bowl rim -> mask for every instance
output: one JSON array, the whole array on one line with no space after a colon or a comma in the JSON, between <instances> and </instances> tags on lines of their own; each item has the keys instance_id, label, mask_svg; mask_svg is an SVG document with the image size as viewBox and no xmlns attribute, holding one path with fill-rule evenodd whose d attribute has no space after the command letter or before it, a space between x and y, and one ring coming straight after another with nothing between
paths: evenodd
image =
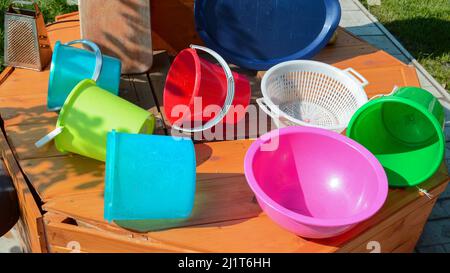
<instances>
[{"instance_id":1,"label":"bowl rim","mask_svg":"<svg viewBox=\"0 0 450 273\"><path fill-rule=\"evenodd\" d=\"M436 118L428 109L416 102L405 98L389 95L391 96L384 96L370 101L357 110L349 122L346 132L347 137L353 139L354 137L355 124L360 120L362 114L374 106L378 105L391 102L406 105L418 111L423 115L428 118L428 120L433 126L436 132L436 134L439 140L439 146L440 152L437 159L434 164L432 168L414 181L408 181L408 184L402 183L398 183L390 182L389 185L393 187L402 188L413 187L417 186L421 184L431 177L438 170L442 163L445 153L445 138L443 129L444 125L439 124L438 120Z\"/></svg>"},{"instance_id":2,"label":"bowl rim","mask_svg":"<svg viewBox=\"0 0 450 273\"><path fill-rule=\"evenodd\" d=\"M319 128L309 127L292 126L274 130L258 138L250 147L246 154L244 164L244 170L247 182L259 201L264 202L267 206L281 214L301 223L315 226L326 227L335 227L351 225L361 222L371 217L382 208L387 198L389 186L386 174L382 166L373 154L357 142L343 135L334 132ZM377 177L378 185L378 190L374 200L368 208L361 212L349 217L328 219L324 218L318 218L304 215L286 208L279 204L269 197L259 185L254 175L252 166L254 157L262 145L274 137L300 133L310 133L323 136L334 139L350 147L354 150L362 155L372 167Z\"/></svg>"}]
</instances>

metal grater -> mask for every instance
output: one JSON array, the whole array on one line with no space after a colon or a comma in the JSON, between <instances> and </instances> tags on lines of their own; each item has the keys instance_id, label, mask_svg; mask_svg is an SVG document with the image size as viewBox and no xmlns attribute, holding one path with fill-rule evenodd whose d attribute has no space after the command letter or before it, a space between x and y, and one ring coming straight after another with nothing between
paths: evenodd
<instances>
[{"instance_id":1,"label":"metal grater","mask_svg":"<svg viewBox=\"0 0 450 273\"><path fill-rule=\"evenodd\" d=\"M4 61L7 66L26 68L41 71L47 66L51 58L51 50L43 17L36 3L21 1L14 1L5 13L5 36L4 41L5 47L5 51ZM33 4L35 10L31 10L14 7L14 3Z\"/></svg>"}]
</instances>

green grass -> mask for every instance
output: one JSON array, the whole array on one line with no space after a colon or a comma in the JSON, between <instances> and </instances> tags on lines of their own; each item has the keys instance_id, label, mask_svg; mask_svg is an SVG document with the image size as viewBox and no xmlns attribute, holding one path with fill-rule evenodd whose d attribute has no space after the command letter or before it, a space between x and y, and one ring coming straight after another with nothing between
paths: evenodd
<instances>
[{"instance_id":1,"label":"green grass","mask_svg":"<svg viewBox=\"0 0 450 273\"><path fill-rule=\"evenodd\" d=\"M68 13L77 10L77 6L72 6L68 5L66 0L38 0L37 2L44 16L45 22L52 22L57 15ZM4 13L7 9L12 0L0 0L0 73L3 69L3 65L2 67L1 64L3 64L4 48Z\"/></svg>"},{"instance_id":2,"label":"green grass","mask_svg":"<svg viewBox=\"0 0 450 273\"><path fill-rule=\"evenodd\" d=\"M369 10L391 33L395 35L402 44L427 70L442 86L448 90L450 86L450 0L381 0L381 6L367 6L367 0L361 1Z\"/></svg>"}]
</instances>

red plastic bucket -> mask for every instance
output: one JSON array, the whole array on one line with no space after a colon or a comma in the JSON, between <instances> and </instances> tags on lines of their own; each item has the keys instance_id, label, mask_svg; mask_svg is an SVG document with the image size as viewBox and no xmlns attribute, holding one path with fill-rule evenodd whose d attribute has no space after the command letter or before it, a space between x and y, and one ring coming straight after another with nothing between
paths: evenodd
<instances>
[{"instance_id":1,"label":"red plastic bucket","mask_svg":"<svg viewBox=\"0 0 450 273\"><path fill-rule=\"evenodd\" d=\"M235 124L245 117L246 109L250 102L251 90L250 83L246 77L238 73L231 71L226 63L218 54L211 50L203 47L195 46L191 46L191 48L181 51L177 56L171 66L167 77L164 92L164 110L166 117L172 126L182 131L189 132L196 132L208 129L220 123ZM209 53L218 60L222 67L198 56L195 49L199 49ZM195 124L200 125L195 128L186 128L186 124L190 124L191 127ZM221 109L221 111L214 111L214 109ZM182 123L183 128L179 128Z\"/></svg>"}]
</instances>

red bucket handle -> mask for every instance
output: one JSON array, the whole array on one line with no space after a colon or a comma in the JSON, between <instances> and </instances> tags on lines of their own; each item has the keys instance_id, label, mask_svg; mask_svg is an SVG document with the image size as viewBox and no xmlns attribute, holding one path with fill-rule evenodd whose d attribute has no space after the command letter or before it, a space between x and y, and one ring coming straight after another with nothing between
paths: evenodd
<instances>
[{"instance_id":1,"label":"red bucket handle","mask_svg":"<svg viewBox=\"0 0 450 273\"><path fill-rule=\"evenodd\" d=\"M191 49L201 50L211 55L217 60L224 70L227 80L227 95L223 106L219 114L213 119L209 121L205 124L197 127L191 128L193 129L182 128L174 124L172 128L179 131L187 133L192 133L204 131L210 129L216 125L225 117L229 110L231 106L234 99L235 93L235 81L231 70L226 62L219 54L212 50L208 48L201 46L194 45L190 45Z\"/></svg>"}]
</instances>

